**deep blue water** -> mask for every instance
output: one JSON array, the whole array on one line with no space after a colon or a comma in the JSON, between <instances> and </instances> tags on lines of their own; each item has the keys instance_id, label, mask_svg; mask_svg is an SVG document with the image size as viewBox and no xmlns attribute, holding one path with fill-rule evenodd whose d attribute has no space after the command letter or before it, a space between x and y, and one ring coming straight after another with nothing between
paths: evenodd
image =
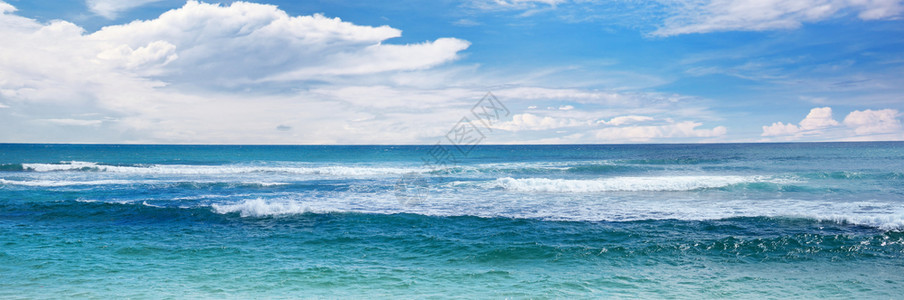
<instances>
[{"instance_id":1,"label":"deep blue water","mask_svg":"<svg viewBox=\"0 0 904 300\"><path fill-rule=\"evenodd\" d=\"M0 144L0 298L129 298L466 297L562 298L567 297L859 297L900 298L904 292L904 142L772 144L479 146L446 165L426 164L436 152L430 146L192 146Z\"/></svg>"}]
</instances>

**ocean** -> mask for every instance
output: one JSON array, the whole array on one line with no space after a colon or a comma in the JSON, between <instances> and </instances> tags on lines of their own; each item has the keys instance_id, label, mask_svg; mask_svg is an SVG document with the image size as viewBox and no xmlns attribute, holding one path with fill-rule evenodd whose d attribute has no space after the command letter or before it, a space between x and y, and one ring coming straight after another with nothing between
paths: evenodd
<instances>
[{"instance_id":1,"label":"ocean","mask_svg":"<svg viewBox=\"0 0 904 300\"><path fill-rule=\"evenodd\" d=\"M904 142L851 143L473 146L467 153L437 165L438 149L432 146L212 146L0 144L0 298L480 298L728 298L901 298L904 294Z\"/></svg>"}]
</instances>

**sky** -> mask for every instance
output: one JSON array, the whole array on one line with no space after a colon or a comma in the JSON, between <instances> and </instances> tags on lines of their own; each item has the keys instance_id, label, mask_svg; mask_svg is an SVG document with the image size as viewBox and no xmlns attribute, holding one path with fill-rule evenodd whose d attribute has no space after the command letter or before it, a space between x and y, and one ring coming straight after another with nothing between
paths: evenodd
<instances>
[{"instance_id":1,"label":"sky","mask_svg":"<svg viewBox=\"0 0 904 300\"><path fill-rule=\"evenodd\" d=\"M155 0L71 0L49 1L0 0L0 143L264 144L434 144L449 132L490 91L508 111L485 129L485 144L572 144L872 141L904 140L904 0L628 0L620 1L570 0L300 1L212 2Z\"/></svg>"}]
</instances>

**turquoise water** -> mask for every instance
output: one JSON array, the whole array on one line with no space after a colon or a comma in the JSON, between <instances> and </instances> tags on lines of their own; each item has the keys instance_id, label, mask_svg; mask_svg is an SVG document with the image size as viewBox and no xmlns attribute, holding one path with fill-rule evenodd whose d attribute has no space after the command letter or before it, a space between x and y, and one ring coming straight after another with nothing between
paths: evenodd
<instances>
[{"instance_id":1,"label":"turquoise water","mask_svg":"<svg viewBox=\"0 0 904 300\"><path fill-rule=\"evenodd\" d=\"M428 146L222 146L0 145L0 298L110 298L431 297L502 297L525 298L568 297L862 297L899 298L904 294L904 143L828 143L816 144L479 146L442 169L423 164L432 152ZM412 190L399 184L407 175L422 179ZM423 192L423 199L406 197L411 190Z\"/></svg>"}]
</instances>

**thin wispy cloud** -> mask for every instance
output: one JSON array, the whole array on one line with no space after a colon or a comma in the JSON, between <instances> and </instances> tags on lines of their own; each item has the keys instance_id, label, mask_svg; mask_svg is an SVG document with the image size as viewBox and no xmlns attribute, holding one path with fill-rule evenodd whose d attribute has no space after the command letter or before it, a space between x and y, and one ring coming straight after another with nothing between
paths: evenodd
<instances>
[{"instance_id":1,"label":"thin wispy cloud","mask_svg":"<svg viewBox=\"0 0 904 300\"><path fill-rule=\"evenodd\" d=\"M86 5L92 12L109 19L116 19L119 15L121 13L150 3L163 1L161 0L131 0L127 1L109 0L86 0Z\"/></svg>"},{"instance_id":2,"label":"thin wispy cloud","mask_svg":"<svg viewBox=\"0 0 904 300\"><path fill-rule=\"evenodd\" d=\"M734 31L762 31L800 28L802 24L819 22L852 15L863 21L890 20L900 18L904 12L904 1L898 0L718 0L692 1L658 0L634 1L591 1L555 0L494 1L472 0L470 6L488 11L505 10L533 11L540 8L564 10L561 15L571 21L585 21L639 28L643 28L652 25L656 29L647 33L652 36L664 37L687 34Z\"/></svg>"},{"instance_id":3,"label":"thin wispy cloud","mask_svg":"<svg viewBox=\"0 0 904 300\"><path fill-rule=\"evenodd\" d=\"M664 21L660 28L651 33L656 36L670 36L674 35L726 31L756 31L790 29L799 28L804 23L822 21L849 13L856 14L859 19L867 21L898 18L904 11L904 6L900 0L795 0L791 1L775 0L711 0L713 1L669 2L669 16Z\"/></svg>"}]
</instances>

